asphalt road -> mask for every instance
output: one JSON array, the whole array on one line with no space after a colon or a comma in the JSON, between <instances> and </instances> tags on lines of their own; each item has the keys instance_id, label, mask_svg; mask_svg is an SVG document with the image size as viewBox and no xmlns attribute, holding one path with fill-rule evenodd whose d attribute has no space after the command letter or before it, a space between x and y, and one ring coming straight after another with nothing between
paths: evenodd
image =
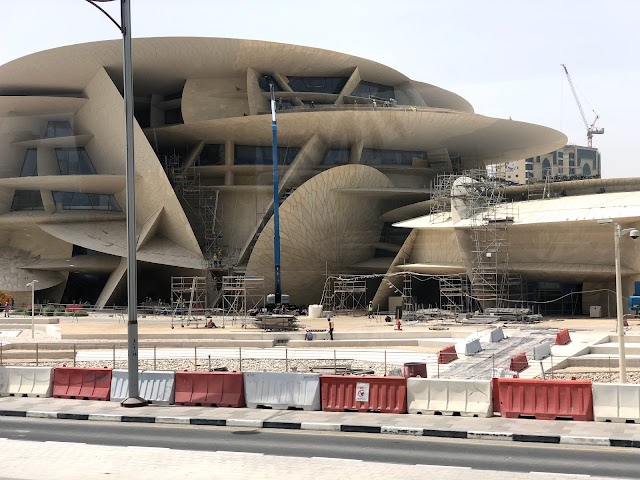
<instances>
[{"instance_id":1,"label":"asphalt road","mask_svg":"<svg viewBox=\"0 0 640 480\"><path fill-rule=\"evenodd\" d=\"M217 427L117 423L16 418L0 418L0 438L16 440L71 442L95 445L157 447L196 451L220 451L247 452L294 457L320 457L353 459L389 463L439 465L514 472L546 472L629 478L637 478L640 453L634 449L603 447L580 447L564 445L520 444L504 442L462 440L399 436L297 431Z\"/></svg>"}]
</instances>

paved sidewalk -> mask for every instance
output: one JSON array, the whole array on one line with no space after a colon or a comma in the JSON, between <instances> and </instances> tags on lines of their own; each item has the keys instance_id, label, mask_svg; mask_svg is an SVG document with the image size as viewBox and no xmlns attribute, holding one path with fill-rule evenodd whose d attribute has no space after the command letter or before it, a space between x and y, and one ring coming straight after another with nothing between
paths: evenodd
<instances>
[{"instance_id":1,"label":"paved sidewalk","mask_svg":"<svg viewBox=\"0 0 640 480\"><path fill-rule=\"evenodd\" d=\"M640 424L512 419L498 417L484 418L399 414L274 410L267 409L194 407L176 406L149 406L141 408L123 408L116 402L36 398L0 397L0 416L9 416L123 422L181 424L260 428L272 428L372 433L377 434L402 434L420 436L442 437L565 444L591 445L640 448Z\"/></svg>"}]
</instances>

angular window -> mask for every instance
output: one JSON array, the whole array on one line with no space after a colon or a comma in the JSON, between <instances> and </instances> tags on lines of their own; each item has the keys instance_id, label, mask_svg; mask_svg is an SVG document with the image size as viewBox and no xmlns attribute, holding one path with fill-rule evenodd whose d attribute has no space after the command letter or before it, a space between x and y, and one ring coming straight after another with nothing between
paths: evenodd
<instances>
[{"instance_id":1,"label":"angular window","mask_svg":"<svg viewBox=\"0 0 640 480\"><path fill-rule=\"evenodd\" d=\"M274 91L282 91L278 83L273 76L269 75L262 75L258 81L259 86L261 90L266 92L270 92L270 85L272 84L274 88Z\"/></svg>"},{"instance_id":2,"label":"angular window","mask_svg":"<svg viewBox=\"0 0 640 480\"><path fill-rule=\"evenodd\" d=\"M347 149L329 149L326 151L322 161L322 165L346 165L349 161L350 153L350 149L346 148Z\"/></svg>"},{"instance_id":3,"label":"angular window","mask_svg":"<svg viewBox=\"0 0 640 480\"><path fill-rule=\"evenodd\" d=\"M272 147L253 146L241 145L235 145L234 158L236 165L272 165ZM282 165L290 165L301 148L293 147L278 147L278 163Z\"/></svg>"},{"instance_id":4,"label":"angular window","mask_svg":"<svg viewBox=\"0 0 640 480\"><path fill-rule=\"evenodd\" d=\"M388 150L370 149L363 149L361 160L361 164L372 165L390 165L427 166L427 152L411 151Z\"/></svg>"},{"instance_id":5,"label":"angular window","mask_svg":"<svg viewBox=\"0 0 640 480\"><path fill-rule=\"evenodd\" d=\"M588 163L585 162L583 166L582 171L583 175L590 176L591 174L591 169Z\"/></svg>"},{"instance_id":6,"label":"angular window","mask_svg":"<svg viewBox=\"0 0 640 480\"><path fill-rule=\"evenodd\" d=\"M26 152L25 157L21 171L20 177L37 176L38 175L37 166L37 149L28 149Z\"/></svg>"},{"instance_id":7,"label":"angular window","mask_svg":"<svg viewBox=\"0 0 640 480\"><path fill-rule=\"evenodd\" d=\"M224 144L208 144L204 146L204 147L199 157L197 162L197 166L218 165L224 165L225 159L225 148Z\"/></svg>"},{"instance_id":8,"label":"angular window","mask_svg":"<svg viewBox=\"0 0 640 480\"><path fill-rule=\"evenodd\" d=\"M39 190L16 190L14 194L11 210L13 211L36 210L44 210L41 195Z\"/></svg>"},{"instance_id":9,"label":"angular window","mask_svg":"<svg viewBox=\"0 0 640 480\"><path fill-rule=\"evenodd\" d=\"M69 148L67 149L56 149L56 155L59 167L60 175L94 175L96 172L85 149L83 148Z\"/></svg>"},{"instance_id":10,"label":"angular window","mask_svg":"<svg viewBox=\"0 0 640 480\"><path fill-rule=\"evenodd\" d=\"M351 95L352 96L364 98L375 98L386 99L395 98L395 92L394 87L365 81L361 81Z\"/></svg>"},{"instance_id":11,"label":"angular window","mask_svg":"<svg viewBox=\"0 0 640 480\"><path fill-rule=\"evenodd\" d=\"M288 77L289 82L288 83L292 90L296 92L311 92L318 93L339 94L348 80L348 77Z\"/></svg>"},{"instance_id":12,"label":"angular window","mask_svg":"<svg viewBox=\"0 0 640 480\"><path fill-rule=\"evenodd\" d=\"M73 130L68 121L49 121L43 138L51 138L60 137L73 136L74 134Z\"/></svg>"},{"instance_id":13,"label":"angular window","mask_svg":"<svg viewBox=\"0 0 640 480\"><path fill-rule=\"evenodd\" d=\"M113 195L99 194L91 194L75 192L57 192L52 192L54 202L57 207L66 210L92 210L115 211L120 212L121 208Z\"/></svg>"}]
</instances>

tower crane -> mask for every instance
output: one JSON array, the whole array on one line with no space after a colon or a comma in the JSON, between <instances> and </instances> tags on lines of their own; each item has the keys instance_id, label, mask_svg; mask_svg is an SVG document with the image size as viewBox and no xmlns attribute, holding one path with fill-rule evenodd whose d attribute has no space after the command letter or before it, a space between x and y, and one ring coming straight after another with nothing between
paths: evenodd
<instances>
[{"instance_id":1,"label":"tower crane","mask_svg":"<svg viewBox=\"0 0 640 480\"><path fill-rule=\"evenodd\" d=\"M580 113L584 124L587 129L588 146L592 148L592 141L593 135L600 134L604 134L605 131L604 128L597 128L596 124L600 116L594 111L592 112L595 114L595 118L591 124L589 124L578 96L573 83L571 77L565 64L561 64L562 68L563 68L567 78Z\"/></svg>"}]
</instances>

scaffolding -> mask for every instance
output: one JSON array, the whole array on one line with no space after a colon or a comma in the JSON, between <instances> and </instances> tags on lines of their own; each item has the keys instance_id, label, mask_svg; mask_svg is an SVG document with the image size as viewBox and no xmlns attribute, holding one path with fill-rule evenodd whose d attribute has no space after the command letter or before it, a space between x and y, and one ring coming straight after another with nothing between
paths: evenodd
<instances>
[{"instance_id":1,"label":"scaffolding","mask_svg":"<svg viewBox=\"0 0 640 480\"><path fill-rule=\"evenodd\" d=\"M251 315L257 313L265 307L265 298L264 277L248 276L241 275L239 276L223 276L221 291L222 295L223 327L228 317L233 325L239 320L245 328L248 319Z\"/></svg>"},{"instance_id":2,"label":"scaffolding","mask_svg":"<svg viewBox=\"0 0 640 480\"><path fill-rule=\"evenodd\" d=\"M461 274L447 275L439 276L440 308L454 313L461 313L471 310L470 291L470 285L467 275Z\"/></svg>"},{"instance_id":3,"label":"scaffolding","mask_svg":"<svg viewBox=\"0 0 640 480\"><path fill-rule=\"evenodd\" d=\"M333 278L332 310L335 312L348 313L354 314L358 311L366 311L367 308L366 299L367 290L366 281L360 277L347 275L343 275Z\"/></svg>"},{"instance_id":4,"label":"scaffolding","mask_svg":"<svg viewBox=\"0 0 640 480\"><path fill-rule=\"evenodd\" d=\"M403 318L410 320L415 318L415 305L413 300L412 289L412 277L411 273L405 272L403 275L402 305L403 309Z\"/></svg>"},{"instance_id":5,"label":"scaffolding","mask_svg":"<svg viewBox=\"0 0 640 480\"><path fill-rule=\"evenodd\" d=\"M430 218L433 223L441 216L441 221L444 221L443 213L450 211L452 186L454 182L459 176L450 174L439 174L434 179L432 185L432 191L430 199Z\"/></svg>"},{"instance_id":6,"label":"scaffolding","mask_svg":"<svg viewBox=\"0 0 640 480\"><path fill-rule=\"evenodd\" d=\"M181 327L188 326L194 321L197 329L199 320L204 320L206 316L207 298L207 283L205 277L175 277L171 276L171 327L174 328L174 322L180 321Z\"/></svg>"}]
</instances>

